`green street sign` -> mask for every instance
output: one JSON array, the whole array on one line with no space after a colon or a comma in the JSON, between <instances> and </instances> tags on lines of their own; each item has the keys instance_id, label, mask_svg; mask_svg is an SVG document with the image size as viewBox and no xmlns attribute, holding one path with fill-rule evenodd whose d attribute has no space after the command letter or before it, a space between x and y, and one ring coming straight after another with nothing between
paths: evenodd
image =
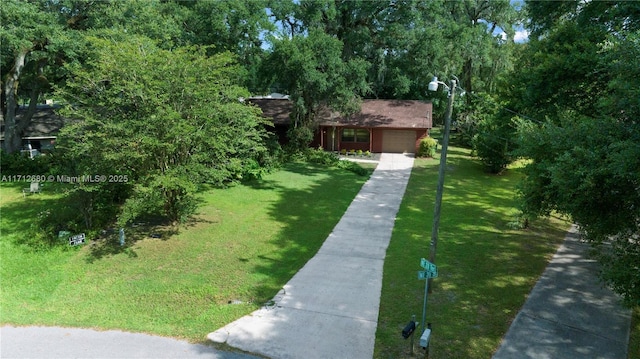
<instances>
[{"instance_id":1,"label":"green street sign","mask_svg":"<svg viewBox=\"0 0 640 359\"><path fill-rule=\"evenodd\" d=\"M418 279L421 280L432 278L436 278L438 275L437 270L433 271L426 270L424 271L418 271Z\"/></svg>"},{"instance_id":2,"label":"green street sign","mask_svg":"<svg viewBox=\"0 0 640 359\"><path fill-rule=\"evenodd\" d=\"M430 262L424 258L422 258L421 261L420 266L426 270L429 271L433 271L437 273L437 269L436 265Z\"/></svg>"}]
</instances>

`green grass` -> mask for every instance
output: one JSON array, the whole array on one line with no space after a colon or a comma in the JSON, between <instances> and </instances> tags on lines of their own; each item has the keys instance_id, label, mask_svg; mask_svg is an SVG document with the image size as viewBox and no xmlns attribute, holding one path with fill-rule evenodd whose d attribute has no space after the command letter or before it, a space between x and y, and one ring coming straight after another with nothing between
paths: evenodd
<instances>
[{"instance_id":1,"label":"green grass","mask_svg":"<svg viewBox=\"0 0 640 359\"><path fill-rule=\"evenodd\" d=\"M0 323L22 325L55 325L127 330L183 338L196 342L203 342L206 334L256 309L273 296L315 253L346 209L366 179L347 171L294 163L262 180L226 189L213 189L202 193L202 206L196 219L173 234L173 229L160 226L143 226L127 229L127 245L121 248L114 237L74 249L63 245L47 249L35 246L29 235L32 220L43 210L63 211L53 185L40 194L22 197L23 183L2 183L0 189ZM515 167L500 176L486 175L477 161L468 157L468 151L452 147L449 157L436 262L440 272L429 300L427 320L434 325L431 358L486 358L490 357L565 233L567 223L555 218L534 222L531 229L522 231L510 229L509 223L515 219L514 189L522 174ZM399 333L412 314L421 317L424 282L417 279L420 257L428 258L438 160L417 159L397 220L385 263L381 306L375 352L375 358L408 358L408 344ZM636 308L629 349L629 359L640 359L640 309ZM164 233L161 239L148 238L150 233ZM244 304L228 304L236 300Z\"/></svg>"},{"instance_id":2,"label":"green grass","mask_svg":"<svg viewBox=\"0 0 640 359\"><path fill-rule=\"evenodd\" d=\"M53 325L109 329L114 328L203 341L206 334L262 306L314 255L342 215L367 178L344 170L301 164L293 164L259 181L226 189L213 189L203 193L200 212L196 219L173 234L165 228L165 236L159 240L148 237L151 232L162 232L163 228L144 226L127 229L127 246L120 247L115 236L80 247L57 246L46 250L32 246L28 236L31 219L44 209L62 210L57 203L58 195L46 192L22 198L21 189L23 184L3 183L0 189L0 220L2 264L0 270L2 289L0 296L1 322L19 325ZM229 304L239 300L244 304Z\"/></svg>"},{"instance_id":3,"label":"green grass","mask_svg":"<svg viewBox=\"0 0 640 359\"><path fill-rule=\"evenodd\" d=\"M490 358L518 311L569 227L567 222L555 218L534 222L529 230L514 230L509 223L515 220L517 214L514 189L522 175L516 167L499 176L485 173L479 162L469 157L467 150L451 146L448 159L436 260L440 276L433 281L433 291L428 298L427 319L433 326L430 358ZM409 340L402 339L401 330L414 313L421 322L424 288L424 282L417 279L421 256L428 259L439 159L417 159L396 222L385 262L383 286L375 351L375 358L398 358L409 357Z\"/></svg>"},{"instance_id":4,"label":"green grass","mask_svg":"<svg viewBox=\"0 0 640 359\"><path fill-rule=\"evenodd\" d=\"M630 338L628 349L628 359L640 359L640 305L633 308L632 315L632 320Z\"/></svg>"}]
</instances>

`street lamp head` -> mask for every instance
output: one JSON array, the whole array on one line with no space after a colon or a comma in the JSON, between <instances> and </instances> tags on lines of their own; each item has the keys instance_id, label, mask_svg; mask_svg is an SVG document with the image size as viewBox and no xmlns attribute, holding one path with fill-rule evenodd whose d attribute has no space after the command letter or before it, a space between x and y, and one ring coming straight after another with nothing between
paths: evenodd
<instances>
[{"instance_id":1,"label":"street lamp head","mask_svg":"<svg viewBox=\"0 0 640 359\"><path fill-rule=\"evenodd\" d=\"M436 76L434 76L432 80L428 85L428 90L431 91L437 91L439 84L438 80Z\"/></svg>"}]
</instances>

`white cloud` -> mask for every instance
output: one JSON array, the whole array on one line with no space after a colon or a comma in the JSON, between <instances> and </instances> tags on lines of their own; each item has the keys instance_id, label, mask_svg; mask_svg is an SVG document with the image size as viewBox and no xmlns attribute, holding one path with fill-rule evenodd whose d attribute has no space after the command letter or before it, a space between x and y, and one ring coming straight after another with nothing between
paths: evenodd
<instances>
[{"instance_id":1,"label":"white cloud","mask_svg":"<svg viewBox=\"0 0 640 359\"><path fill-rule=\"evenodd\" d=\"M517 43L527 42L528 41L529 33L528 31L523 29L524 30L520 30L516 31L514 38L514 41Z\"/></svg>"}]
</instances>

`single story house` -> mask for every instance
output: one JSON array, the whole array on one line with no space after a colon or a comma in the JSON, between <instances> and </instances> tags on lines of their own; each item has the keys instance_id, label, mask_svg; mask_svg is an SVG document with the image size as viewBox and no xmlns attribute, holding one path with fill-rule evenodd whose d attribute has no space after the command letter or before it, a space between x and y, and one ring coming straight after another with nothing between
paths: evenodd
<instances>
[{"instance_id":1,"label":"single story house","mask_svg":"<svg viewBox=\"0 0 640 359\"><path fill-rule=\"evenodd\" d=\"M30 123L24 131L22 137L22 141L23 149L27 149L30 144L33 150L44 151L52 149L59 130L64 124L64 119L54 111L59 106L45 105L38 105ZM0 143L4 142L5 130L4 118L0 126ZM26 112L28 108L21 106L16 113L16 116L19 120Z\"/></svg>"},{"instance_id":2,"label":"single story house","mask_svg":"<svg viewBox=\"0 0 640 359\"><path fill-rule=\"evenodd\" d=\"M414 100L391 100L369 99L363 101L359 112L349 116L345 116L326 110L320 112L316 121L318 126L312 146L316 148L320 147L328 151L357 150L375 152L416 153L420 140L428 135L432 127L432 103ZM30 145L34 150L45 151L53 147L58 131L64 124L64 119L55 113L56 106L39 105L30 124L23 133L23 145L25 149ZM249 98L249 101L261 108L264 117L270 119L275 127L269 130L276 133L282 142L286 142L286 133L291 121L289 115L292 110L292 102L286 97ZM0 141L4 141L4 122L0 131ZM21 117L27 108L20 108L17 115Z\"/></svg>"},{"instance_id":3,"label":"single story house","mask_svg":"<svg viewBox=\"0 0 640 359\"><path fill-rule=\"evenodd\" d=\"M312 147L320 147L328 151L357 150L374 152L411 153L417 152L420 140L428 135L432 125L432 103L414 100L392 100L370 99L363 101L359 112L349 116L344 116L328 111L321 111L317 119L318 129ZM290 121L289 115L292 108L291 102L287 99L275 99L262 98L248 100L261 108L265 117L272 119L276 132L282 140L285 136Z\"/></svg>"}]
</instances>

